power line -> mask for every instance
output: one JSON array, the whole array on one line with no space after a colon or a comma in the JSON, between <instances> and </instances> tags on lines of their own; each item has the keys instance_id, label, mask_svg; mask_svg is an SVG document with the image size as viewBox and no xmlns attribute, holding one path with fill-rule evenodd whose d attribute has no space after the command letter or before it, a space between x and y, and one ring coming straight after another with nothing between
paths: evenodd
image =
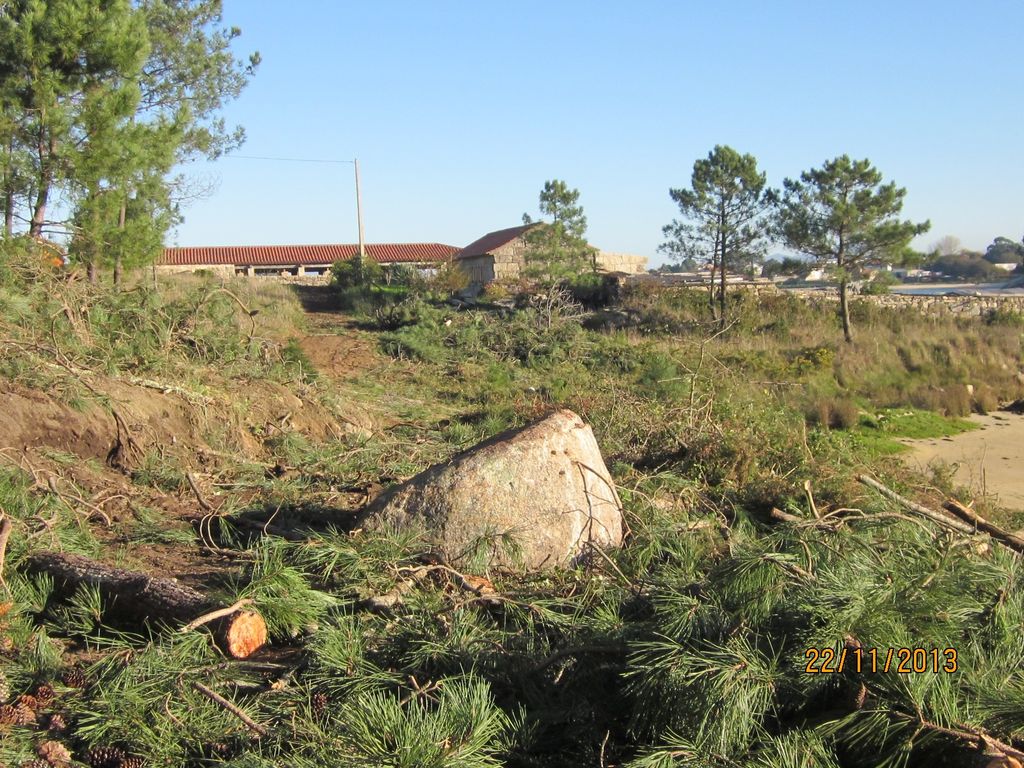
<instances>
[{"instance_id":1,"label":"power line","mask_svg":"<svg viewBox=\"0 0 1024 768\"><path fill-rule=\"evenodd\" d=\"M235 154L228 154L224 157L241 159L267 161L304 163L325 164L354 164L358 230L360 266L364 263L365 259L364 235L360 186L359 164L357 159L348 160L328 159L275 157L271 156L258 156Z\"/></svg>"},{"instance_id":2,"label":"power line","mask_svg":"<svg viewBox=\"0 0 1024 768\"><path fill-rule=\"evenodd\" d=\"M228 154L223 157L230 158L266 161L291 162L329 164L353 164L355 160L321 159L262 156L257 156L234 154Z\"/></svg>"}]
</instances>

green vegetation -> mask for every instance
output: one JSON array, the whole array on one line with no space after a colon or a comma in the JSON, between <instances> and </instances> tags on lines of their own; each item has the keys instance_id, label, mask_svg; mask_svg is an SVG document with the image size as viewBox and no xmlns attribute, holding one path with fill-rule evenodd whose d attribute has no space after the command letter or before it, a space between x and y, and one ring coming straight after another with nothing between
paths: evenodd
<instances>
[{"instance_id":1,"label":"green vegetation","mask_svg":"<svg viewBox=\"0 0 1024 768\"><path fill-rule=\"evenodd\" d=\"M999 268L979 254L962 253L940 256L927 263L927 268L955 279L971 281L990 281L1008 277L1007 273Z\"/></svg>"},{"instance_id":2,"label":"green vegetation","mask_svg":"<svg viewBox=\"0 0 1024 768\"><path fill-rule=\"evenodd\" d=\"M1003 237L996 237L986 250L984 258L991 263L1009 263L1024 264L1024 242L1017 242L1009 238Z\"/></svg>"},{"instance_id":3,"label":"green vegetation","mask_svg":"<svg viewBox=\"0 0 1024 768\"><path fill-rule=\"evenodd\" d=\"M156 289L148 280L138 283L131 290L115 293L40 267L40 256L26 241L16 239L3 244L5 254L0 261L0 346L5 350L0 362L0 376L45 390L48 382L58 382L70 392L88 388L89 376L71 374L101 373L110 376L161 376L170 383L194 384L195 394L202 398L202 373L215 369L225 376L268 376L283 381L290 379L297 362L288 356L288 347L274 338L301 321L301 312L290 302L276 309L288 291L280 286L268 286L261 291L243 281L228 288L208 276L185 276ZM254 319L262 314L259 333Z\"/></svg>"},{"instance_id":4,"label":"green vegetation","mask_svg":"<svg viewBox=\"0 0 1024 768\"><path fill-rule=\"evenodd\" d=\"M29 254L8 253L0 263L0 330L4 380L52 398L73 391L87 403L127 409L131 377L178 382L208 447L156 443L119 467L70 459L70 449L51 446L0 452L0 508L14 523L0 595L0 665L11 705L54 685L53 701L37 705L37 723L0 723L0 763L17 766L34 759L43 740L59 740L81 761L91 748L110 747L164 766L405 766L708 765L816 766L973 765L980 742L1019 748L1024 726L1019 558L982 536L970 540L913 517L853 479L866 472L934 507L943 497L887 457L894 438L952 433L965 426L957 417L1024 394L1016 375L1022 363L1021 326L1010 321L926 317L852 301L851 314L863 332L852 345L835 342L839 323L830 304L736 291L728 331L721 333L702 292L633 286L614 307L588 313L572 303L457 311L422 292L405 322L387 326L375 307L345 317L333 336L368 351L343 377L316 369L295 297L280 285L182 278L115 294L50 274ZM570 407L592 424L622 497L630 533L626 546L555 573L486 572L498 598L484 601L444 568L433 569L391 612L367 611L366 599L388 593L422 563L427 548L417 535L350 532L352 516L375 490L557 407ZM184 634L156 623L126 631L93 591L58 599L51 583L24 568L30 551L56 549L184 577L225 603L250 598L269 623L274 649L252 660L228 661L202 629ZM230 439L235 398L255 387L284 384L310 401L372 414L373 430L318 434L293 403L251 423L246 440ZM809 674L807 650L857 648L957 648L957 672ZM224 696L264 731L262 735L195 687L197 682ZM999 522L1005 514L979 498L975 508ZM214 511L200 509L188 475ZM68 729L46 731L55 713Z\"/></svg>"}]
</instances>

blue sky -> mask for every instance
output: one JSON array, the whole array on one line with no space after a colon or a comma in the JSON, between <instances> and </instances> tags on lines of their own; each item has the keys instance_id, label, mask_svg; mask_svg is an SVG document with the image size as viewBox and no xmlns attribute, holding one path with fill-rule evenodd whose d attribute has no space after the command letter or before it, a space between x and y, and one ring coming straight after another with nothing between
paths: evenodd
<instances>
[{"instance_id":1,"label":"blue sky","mask_svg":"<svg viewBox=\"0 0 1024 768\"><path fill-rule=\"evenodd\" d=\"M225 111L226 120L246 126L245 155L360 160L366 237L369 242L437 241L462 246L491 229L517 225L525 211L537 215L537 196L545 180L559 177L580 190L591 242L605 249L656 256L662 228L676 213L667 189L688 185L693 163L719 143L756 155L772 186L841 153L870 158L886 177L908 188L904 215L915 220L931 219L933 230L915 243L925 248L943 235L957 235L967 247L982 249L996 236L1024 236L1024 54L1024 4L1018 0L910 2L553 2L225 0L224 23L241 27L238 53L259 50L264 61L245 93ZM191 205L170 243L188 245L355 242L356 220L351 165L283 163L226 158L192 165L188 172L217 185L212 195Z\"/></svg>"}]
</instances>

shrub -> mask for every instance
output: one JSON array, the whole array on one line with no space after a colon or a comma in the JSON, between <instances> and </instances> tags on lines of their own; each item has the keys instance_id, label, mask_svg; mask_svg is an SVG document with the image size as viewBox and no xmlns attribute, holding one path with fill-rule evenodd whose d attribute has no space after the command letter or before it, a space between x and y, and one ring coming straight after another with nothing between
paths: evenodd
<instances>
[{"instance_id":1,"label":"shrub","mask_svg":"<svg viewBox=\"0 0 1024 768\"><path fill-rule=\"evenodd\" d=\"M512 298L514 292L507 284L496 281L485 284L481 292L480 298L489 302L498 302L507 301Z\"/></svg>"},{"instance_id":2,"label":"shrub","mask_svg":"<svg viewBox=\"0 0 1024 768\"><path fill-rule=\"evenodd\" d=\"M417 285L422 279L418 271L412 266L405 264L393 264L382 270L384 282L389 285L412 287Z\"/></svg>"},{"instance_id":3,"label":"shrub","mask_svg":"<svg viewBox=\"0 0 1024 768\"><path fill-rule=\"evenodd\" d=\"M999 399L991 386L984 383L975 386L972 402L973 410L978 413L983 415L999 409Z\"/></svg>"},{"instance_id":4,"label":"shrub","mask_svg":"<svg viewBox=\"0 0 1024 768\"><path fill-rule=\"evenodd\" d=\"M911 395L911 403L916 407L937 412L947 416L956 417L968 416L972 410L972 398L965 385L953 385L945 387L927 386L915 390Z\"/></svg>"},{"instance_id":5,"label":"shrub","mask_svg":"<svg viewBox=\"0 0 1024 768\"><path fill-rule=\"evenodd\" d=\"M860 410L853 401L845 398L827 397L821 397L813 403L808 416L810 421L828 429L840 429L845 430L850 429L859 423Z\"/></svg>"},{"instance_id":6,"label":"shrub","mask_svg":"<svg viewBox=\"0 0 1024 768\"><path fill-rule=\"evenodd\" d=\"M384 281L384 271L380 264L370 258L364 259L355 257L349 259L335 262L331 268L332 284L342 290L354 288L367 289Z\"/></svg>"},{"instance_id":7,"label":"shrub","mask_svg":"<svg viewBox=\"0 0 1024 768\"><path fill-rule=\"evenodd\" d=\"M468 288L469 280L467 273L460 268L454 261L447 261L440 265L434 274L426 280L426 285L429 292L439 296L446 297L457 293Z\"/></svg>"},{"instance_id":8,"label":"shrub","mask_svg":"<svg viewBox=\"0 0 1024 768\"><path fill-rule=\"evenodd\" d=\"M984 321L989 325L1000 325L1015 328L1024 328L1024 312L1014 311L1000 307L987 311L984 316Z\"/></svg>"},{"instance_id":9,"label":"shrub","mask_svg":"<svg viewBox=\"0 0 1024 768\"><path fill-rule=\"evenodd\" d=\"M793 356L791 366L794 374L798 376L831 369L835 359L835 350L827 346L818 346L816 347L807 347L800 350Z\"/></svg>"},{"instance_id":10,"label":"shrub","mask_svg":"<svg viewBox=\"0 0 1024 768\"><path fill-rule=\"evenodd\" d=\"M663 353L650 353L641 367L637 382L640 388L654 397L669 399L676 399L683 396L689 389L689 376L682 376L676 362Z\"/></svg>"},{"instance_id":11,"label":"shrub","mask_svg":"<svg viewBox=\"0 0 1024 768\"><path fill-rule=\"evenodd\" d=\"M874 277L863 285L860 292L864 295L888 295L893 286L901 284L900 280L889 272L877 272Z\"/></svg>"}]
</instances>

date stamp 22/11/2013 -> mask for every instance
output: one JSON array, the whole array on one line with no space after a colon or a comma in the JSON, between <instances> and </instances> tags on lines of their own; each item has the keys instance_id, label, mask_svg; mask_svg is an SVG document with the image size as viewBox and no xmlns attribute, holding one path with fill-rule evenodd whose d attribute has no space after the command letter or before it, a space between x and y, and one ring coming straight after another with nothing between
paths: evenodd
<instances>
[{"instance_id":1,"label":"date stamp 22/11/2013","mask_svg":"<svg viewBox=\"0 0 1024 768\"><path fill-rule=\"evenodd\" d=\"M827 647L806 649L804 656L808 660L803 672L811 674L839 674L845 671L871 673L887 673L891 671L901 674L942 673L955 673L958 669L958 654L955 648L853 648L844 646L839 649Z\"/></svg>"}]
</instances>

